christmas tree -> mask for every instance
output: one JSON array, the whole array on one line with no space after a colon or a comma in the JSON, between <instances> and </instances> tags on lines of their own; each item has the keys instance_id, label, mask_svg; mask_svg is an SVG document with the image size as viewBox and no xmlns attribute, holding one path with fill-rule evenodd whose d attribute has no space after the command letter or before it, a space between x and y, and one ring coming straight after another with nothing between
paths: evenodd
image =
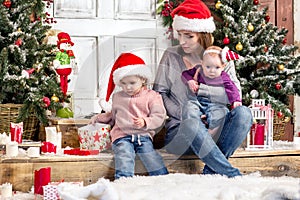
<instances>
[{"instance_id":1,"label":"christmas tree","mask_svg":"<svg viewBox=\"0 0 300 200\"><path fill-rule=\"evenodd\" d=\"M284 28L280 29L271 23L267 7L261 8L259 0L216 0L214 7L210 7L216 23L216 31L214 32L215 44L222 47L228 46L230 50L232 50L245 58L235 62L237 75L241 83L244 105L251 105L251 99L265 99L267 103L271 104L275 112L278 117L290 117L292 114L289 108L289 100L288 96L297 94L300 95L300 69L299 67L300 57L293 55L297 49L296 45L286 45L286 37L288 30ZM173 9L180 5L179 0L165 1L158 0L158 7L157 12L162 18L162 25L168 28L168 30L172 30L172 19L170 15Z\"/></svg>"},{"instance_id":2,"label":"christmas tree","mask_svg":"<svg viewBox=\"0 0 300 200\"><path fill-rule=\"evenodd\" d=\"M21 0L15 1L7 0L3 0L0 6L0 19L1 23L0 30L0 104L5 104L9 103L18 104L22 104L17 121L19 122L23 121L29 116L30 112L34 112L39 121L45 125L48 123L46 110L54 111L62 107L62 102L69 102L68 97L62 93L58 77L52 63L55 58L55 51L56 45L51 45L44 42L46 37L47 32L51 29L49 18L45 12L45 7L52 1L34 0Z\"/></svg>"},{"instance_id":3,"label":"christmas tree","mask_svg":"<svg viewBox=\"0 0 300 200\"><path fill-rule=\"evenodd\" d=\"M270 103L278 117L286 116L287 117L291 116L291 112L289 108L289 95L300 94L299 76L300 70L299 66L300 58L293 54L297 49L296 45L286 45L286 37L288 30L284 28L280 29L271 23L268 13L268 7L261 8L259 0L220 0L216 2L215 7L212 11L216 19L221 19L216 21L215 43L220 46L227 46L245 58L235 64L238 77L241 83L243 95L243 103L247 105L251 104L251 99L256 98L265 99L267 103Z\"/></svg>"}]
</instances>

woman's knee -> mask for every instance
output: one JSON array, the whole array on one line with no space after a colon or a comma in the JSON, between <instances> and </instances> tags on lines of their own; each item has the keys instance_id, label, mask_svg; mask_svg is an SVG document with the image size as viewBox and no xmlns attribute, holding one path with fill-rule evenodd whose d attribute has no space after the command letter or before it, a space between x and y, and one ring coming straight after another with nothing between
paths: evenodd
<instances>
[{"instance_id":1,"label":"woman's knee","mask_svg":"<svg viewBox=\"0 0 300 200\"><path fill-rule=\"evenodd\" d=\"M239 106L235 108L231 111L232 116L236 119L234 120L240 120L242 124L243 123L247 123L252 124L253 122L253 118L250 108L249 108L245 106Z\"/></svg>"}]
</instances>

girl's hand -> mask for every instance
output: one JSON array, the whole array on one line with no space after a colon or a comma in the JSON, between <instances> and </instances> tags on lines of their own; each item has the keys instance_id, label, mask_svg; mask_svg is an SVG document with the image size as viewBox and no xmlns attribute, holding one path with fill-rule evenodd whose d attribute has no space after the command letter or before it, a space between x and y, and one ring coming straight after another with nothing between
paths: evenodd
<instances>
[{"instance_id":1,"label":"girl's hand","mask_svg":"<svg viewBox=\"0 0 300 200\"><path fill-rule=\"evenodd\" d=\"M90 124L94 124L98 122L105 123L106 123L106 124L110 122L112 118L112 113L110 112L106 112L108 113L101 113L96 115L92 117L89 123Z\"/></svg>"},{"instance_id":2,"label":"girl's hand","mask_svg":"<svg viewBox=\"0 0 300 200\"><path fill-rule=\"evenodd\" d=\"M232 109L238 107L238 106L242 106L242 103L240 102L233 102L232 107Z\"/></svg>"},{"instance_id":3,"label":"girl's hand","mask_svg":"<svg viewBox=\"0 0 300 200\"><path fill-rule=\"evenodd\" d=\"M143 128L145 125L145 120L142 118L135 118L133 119L134 125L138 128Z\"/></svg>"},{"instance_id":4,"label":"girl's hand","mask_svg":"<svg viewBox=\"0 0 300 200\"><path fill-rule=\"evenodd\" d=\"M192 92L196 93L197 92L199 88L199 84L194 80L190 80L187 82L189 87Z\"/></svg>"},{"instance_id":5,"label":"girl's hand","mask_svg":"<svg viewBox=\"0 0 300 200\"><path fill-rule=\"evenodd\" d=\"M95 115L89 120L89 124L90 124L94 125L98 120L98 116L100 114L96 114L98 115Z\"/></svg>"}]
</instances>

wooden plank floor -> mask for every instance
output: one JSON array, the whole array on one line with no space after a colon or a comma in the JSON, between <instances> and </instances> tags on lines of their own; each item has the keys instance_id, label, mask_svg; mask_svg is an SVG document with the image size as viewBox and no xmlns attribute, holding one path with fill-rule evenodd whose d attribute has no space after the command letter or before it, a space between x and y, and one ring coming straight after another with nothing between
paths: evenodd
<instances>
[{"instance_id":1,"label":"wooden plank floor","mask_svg":"<svg viewBox=\"0 0 300 200\"><path fill-rule=\"evenodd\" d=\"M104 177L113 180L114 173L113 160L112 154L108 153L102 153L96 156L50 156L43 155L38 158L19 157L13 158L0 157L0 184L8 182L13 184L13 189L17 191L27 192L31 189L34 179L34 171L44 167L51 167L51 181L83 181L85 185L95 183L100 177ZM231 164L240 169L243 174L247 174L258 171L264 176L285 176L300 177L300 149L298 150L272 150L252 151L238 150L230 159ZM170 173L185 173L189 174L202 173L203 163L194 156L185 156L179 157L175 155L168 154L160 150L166 164ZM138 159L136 166L136 170L137 174L145 174L145 169Z\"/></svg>"}]
</instances>

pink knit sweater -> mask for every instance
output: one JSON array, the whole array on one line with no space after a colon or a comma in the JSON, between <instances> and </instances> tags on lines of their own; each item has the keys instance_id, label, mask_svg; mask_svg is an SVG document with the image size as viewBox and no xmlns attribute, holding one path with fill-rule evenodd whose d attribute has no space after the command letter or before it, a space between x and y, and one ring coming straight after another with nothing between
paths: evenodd
<instances>
[{"instance_id":1,"label":"pink knit sweater","mask_svg":"<svg viewBox=\"0 0 300 200\"><path fill-rule=\"evenodd\" d=\"M166 117L166 111L163 104L162 98L160 94L152 90L150 90L145 87L137 94L133 96L128 96L125 92L121 91L114 94L112 100L112 121L111 125L113 126L111 133L112 142L119 138L129 135L137 134L142 135L149 135L153 140L153 137L159 130L164 124ZM146 124L143 128L139 129L134 126L133 122L133 118L137 118L135 117L144 118Z\"/></svg>"}]
</instances>

